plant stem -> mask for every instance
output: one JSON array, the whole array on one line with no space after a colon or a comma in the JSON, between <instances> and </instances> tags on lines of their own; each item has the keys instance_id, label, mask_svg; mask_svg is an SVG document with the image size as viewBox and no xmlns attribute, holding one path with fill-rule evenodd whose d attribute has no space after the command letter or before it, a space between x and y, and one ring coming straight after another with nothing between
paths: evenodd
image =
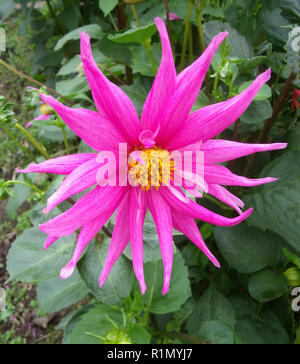
<instances>
[{"instance_id":1,"label":"plant stem","mask_svg":"<svg viewBox=\"0 0 300 364\"><path fill-rule=\"evenodd\" d=\"M113 73L110 69L105 66L101 64L97 63L98 66L107 72L117 81L121 84L124 85L126 85L126 83Z\"/></svg>"},{"instance_id":2,"label":"plant stem","mask_svg":"<svg viewBox=\"0 0 300 364\"><path fill-rule=\"evenodd\" d=\"M36 186L32 184L30 184L26 182L18 180L8 180L10 181L6 181L3 185L3 187L5 187L12 184L18 184L23 185L32 189L33 190L34 190L39 193L43 193L43 191L41 190Z\"/></svg>"},{"instance_id":3,"label":"plant stem","mask_svg":"<svg viewBox=\"0 0 300 364\"><path fill-rule=\"evenodd\" d=\"M167 23L167 28L170 41L171 47L171 49L173 49L172 42L171 24L170 18L169 5L169 1L167 0L165 0L166 17Z\"/></svg>"},{"instance_id":4,"label":"plant stem","mask_svg":"<svg viewBox=\"0 0 300 364\"><path fill-rule=\"evenodd\" d=\"M145 47L146 50L150 59L154 74L155 76L157 73L157 68L155 62L155 61L152 50L151 43L149 48L149 46Z\"/></svg>"},{"instance_id":5,"label":"plant stem","mask_svg":"<svg viewBox=\"0 0 300 364\"><path fill-rule=\"evenodd\" d=\"M202 53L204 52L206 47L205 45L204 34L202 24L202 10L204 6L204 5L201 4L199 8L196 4L195 2L195 6L197 17L197 24L199 36L201 49Z\"/></svg>"},{"instance_id":6,"label":"plant stem","mask_svg":"<svg viewBox=\"0 0 300 364\"><path fill-rule=\"evenodd\" d=\"M39 143L32 135L32 134L21 125L18 123L16 123L15 126L20 130L21 130L26 137L31 143L40 153L42 155L46 158L44 159L50 159L50 158L44 146Z\"/></svg>"},{"instance_id":7,"label":"plant stem","mask_svg":"<svg viewBox=\"0 0 300 364\"><path fill-rule=\"evenodd\" d=\"M53 89L42 83L36 80L20 71L17 70L13 67L4 61L5 60L0 59L0 64L1 64L6 68L12 72L18 75L19 77L24 78L30 82L40 87L44 87L57 96L60 97L70 104L74 104L74 102L59 93Z\"/></svg>"},{"instance_id":8,"label":"plant stem","mask_svg":"<svg viewBox=\"0 0 300 364\"><path fill-rule=\"evenodd\" d=\"M70 154L69 146L67 136L65 127L64 126L62 127L61 128L64 140L64 143L67 155L68 154Z\"/></svg>"},{"instance_id":9,"label":"plant stem","mask_svg":"<svg viewBox=\"0 0 300 364\"><path fill-rule=\"evenodd\" d=\"M130 5L132 13L133 13L135 19L138 26L139 27L141 27L141 23L139 19L138 15L136 11L136 9L134 5Z\"/></svg>"},{"instance_id":10,"label":"plant stem","mask_svg":"<svg viewBox=\"0 0 300 364\"><path fill-rule=\"evenodd\" d=\"M185 58L187 47L188 40L189 36L190 28L190 20L192 8L192 4L189 0L188 4L186 20L184 34L183 45L180 63L180 70L182 70L184 68Z\"/></svg>"},{"instance_id":11,"label":"plant stem","mask_svg":"<svg viewBox=\"0 0 300 364\"><path fill-rule=\"evenodd\" d=\"M55 11L54 11L50 2L50 0L46 0L46 3L50 13L56 24L61 33L63 34L65 33L64 28L57 17Z\"/></svg>"},{"instance_id":12,"label":"plant stem","mask_svg":"<svg viewBox=\"0 0 300 364\"><path fill-rule=\"evenodd\" d=\"M110 11L109 16L115 30L116 31L118 31L118 28L116 23Z\"/></svg>"},{"instance_id":13,"label":"plant stem","mask_svg":"<svg viewBox=\"0 0 300 364\"><path fill-rule=\"evenodd\" d=\"M193 63L194 59L193 48L193 37L192 28L192 24L190 24L189 35L189 57L190 63Z\"/></svg>"},{"instance_id":14,"label":"plant stem","mask_svg":"<svg viewBox=\"0 0 300 364\"><path fill-rule=\"evenodd\" d=\"M19 142L11 132L2 125L0 127L12 140L19 148L23 150L24 153L28 155L29 158L34 160L35 162L36 160L34 156L33 156L29 150L20 143Z\"/></svg>"},{"instance_id":15,"label":"plant stem","mask_svg":"<svg viewBox=\"0 0 300 364\"><path fill-rule=\"evenodd\" d=\"M218 96L218 87L219 79L220 75L219 77L219 73L218 71L214 81L214 87L213 91L214 95L214 101L217 102L218 102L219 97Z\"/></svg>"}]
</instances>

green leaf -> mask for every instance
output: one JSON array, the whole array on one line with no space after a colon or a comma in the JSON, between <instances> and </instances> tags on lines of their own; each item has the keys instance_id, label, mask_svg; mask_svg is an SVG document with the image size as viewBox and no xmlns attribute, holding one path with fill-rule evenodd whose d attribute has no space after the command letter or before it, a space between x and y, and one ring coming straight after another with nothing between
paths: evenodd
<instances>
[{"instance_id":1,"label":"green leaf","mask_svg":"<svg viewBox=\"0 0 300 364\"><path fill-rule=\"evenodd\" d=\"M229 301L220 293L216 290L211 287L200 297L194 309L187 322L186 329L187 327L188 332L194 335L197 335L200 328L205 321L222 321L233 328L236 320L234 310Z\"/></svg>"},{"instance_id":2,"label":"green leaf","mask_svg":"<svg viewBox=\"0 0 300 364\"><path fill-rule=\"evenodd\" d=\"M121 62L130 65L131 53L127 45L128 44L118 44L104 37L100 42L97 42L97 46L100 51L107 57L112 60Z\"/></svg>"},{"instance_id":3,"label":"green leaf","mask_svg":"<svg viewBox=\"0 0 300 364\"><path fill-rule=\"evenodd\" d=\"M92 39L100 39L103 37L103 33L101 28L99 25L95 24L92 24L84 26L73 30L62 37L57 43L54 49L54 51L58 51L64 47L64 46L68 41L81 39L80 38L80 32L85 32L89 34Z\"/></svg>"},{"instance_id":4,"label":"green leaf","mask_svg":"<svg viewBox=\"0 0 300 364\"><path fill-rule=\"evenodd\" d=\"M140 47L131 47L132 59L132 69L133 69L135 73L139 73L144 76L154 77L155 75L154 74L153 67L150 60L149 56L145 49ZM157 68L159 67L161 57L160 48L159 44L155 43L152 47L153 54Z\"/></svg>"},{"instance_id":5,"label":"green leaf","mask_svg":"<svg viewBox=\"0 0 300 364\"><path fill-rule=\"evenodd\" d=\"M273 300L282 296L286 291L288 287L288 281L286 277L282 274L278 272L274 271L265 270L263 271L257 272L250 277L249 282L249 292L253 298L260 302L267 302Z\"/></svg>"},{"instance_id":6,"label":"green leaf","mask_svg":"<svg viewBox=\"0 0 300 364\"><path fill-rule=\"evenodd\" d=\"M299 169L300 157L300 152L285 152L282 156L274 160L262 171L261 175L266 176L279 177L279 181L253 190L256 191L245 198L247 204L253 207L254 211L247 221L250 224L259 227L264 230L267 229L274 231L284 239L300 253L300 173Z\"/></svg>"},{"instance_id":7,"label":"green leaf","mask_svg":"<svg viewBox=\"0 0 300 364\"><path fill-rule=\"evenodd\" d=\"M0 17L3 22L6 19L15 12L15 6L14 1L10 0L0 0Z\"/></svg>"},{"instance_id":8,"label":"green leaf","mask_svg":"<svg viewBox=\"0 0 300 364\"><path fill-rule=\"evenodd\" d=\"M43 312L50 313L57 312L69 306L78 302L85 297L86 297L89 291L83 281L80 277L76 269L73 275L69 279L63 280L58 277L53 278L42 282L38 285L37 294L37 298L40 306Z\"/></svg>"},{"instance_id":9,"label":"green leaf","mask_svg":"<svg viewBox=\"0 0 300 364\"><path fill-rule=\"evenodd\" d=\"M65 334L63 344L101 344L101 340L94 336L93 335L104 337L108 332L114 328L113 324L110 320L114 321L116 325L121 326L122 322L122 317L121 313L108 306L102 304L98 304L98 305L91 309L86 313L81 316L79 322L77 317L75 317L76 322L72 331ZM72 324L72 319L71 321L68 325Z\"/></svg>"},{"instance_id":10,"label":"green leaf","mask_svg":"<svg viewBox=\"0 0 300 364\"><path fill-rule=\"evenodd\" d=\"M215 227L213 230L218 247L225 259L231 267L241 273L254 273L266 267L279 266L283 259L282 249L285 245L284 239L269 231L263 231L257 228L247 226L247 224L243 224L233 227Z\"/></svg>"},{"instance_id":11,"label":"green leaf","mask_svg":"<svg viewBox=\"0 0 300 364\"><path fill-rule=\"evenodd\" d=\"M18 211L19 207L25 202L29 195L31 190L30 188L23 185L17 184L15 184L12 191L13 191L13 195L9 197L8 202L6 207L6 211L9 218L12 218L14 214ZM21 174L18 178L18 180L23 181L24 181L24 178Z\"/></svg>"},{"instance_id":12,"label":"green leaf","mask_svg":"<svg viewBox=\"0 0 300 364\"><path fill-rule=\"evenodd\" d=\"M269 101L267 100L263 100L261 101L253 101L249 107L244 114L240 118L242 122L252 125L261 123L271 117L273 112L272 107Z\"/></svg>"},{"instance_id":13,"label":"green leaf","mask_svg":"<svg viewBox=\"0 0 300 364\"><path fill-rule=\"evenodd\" d=\"M131 263L123 256L120 257L113 267L110 274L102 288L99 288L99 284L98 282L100 274L104 266L110 242L109 237L103 237L101 243L95 242L90 243L88 250L78 265L78 269L81 276L90 290L97 299L104 303L111 305L121 305L123 298L128 296L130 294L132 287L132 274Z\"/></svg>"},{"instance_id":14,"label":"green leaf","mask_svg":"<svg viewBox=\"0 0 300 364\"><path fill-rule=\"evenodd\" d=\"M137 111L141 116L146 98L149 92L151 87L151 83L150 83L148 78L144 77L141 77L133 84L129 86L122 86L122 88L128 96L129 96L137 110Z\"/></svg>"},{"instance_id":15,"label":"green leaf","mask_svg":"<svg viewBox=\"0 0 300 364\"><path fill-rule=\"evenodd\" d=\"M177 311L190 295L190 288L187 269L184 264L181 254L177 251L174 256L173 267L169 292L163 296L162 293L163 281L164 277L163 264L161 261L152 263L148 263L144 265L145 281L146 281L147 289L146 293L141 297L144 303L144 305L147 311L157 314L164 314ZM136 289L139 293L138 283L136 281Z\"/></svg>"},{"instance_id":16,"label":"green leaf","mask_svg":"<svg viewBox=\"0 0 300 364\"><path fill-rule=\"evenodd\" d=\"M257 94L254 99L255 101L259 101L268 99L272 96L272 92L270 87L266 84L262 86L262 87ZM238 92L240 93L244 91L251 85L253 81L246 81L248 82L244 82L239 88Z\"/></svg>"},{"instance_id":17,"label":"green leaf","mask_svg":"<svg viewBox=\"0 0 300 364\"><path fill-rule=\"evenodd\" d=\"M103 12L105 17L117 6L118 2L118 0L99 0L99 6L100 8Z\"/></svg>"},{"instance_id":18,"label":"green leaf","mask_svg":"<svg viewBox=\"0 0 300 364\"><path fill-rule=\"evenodd\" d=\"M20 236L16 240L13 244L7 256L7 269L10 275L10 280L14 279L23 282L40 282L59 275L61 268L65 266L71 257L74 246L74 235L63 237L55 244L45 251L43 251L46 236L37 228L34 228L27 230Z\"/></svg>"},{"instance_id":19,"label":"green leaf","mask_svg":"<svg viewBox=\"0 0 300 364\"><path fill-rule=\"evenodd\" d=\"M232 327L231 327L227 324L226 323L219 320L214 320L212 321L205 321L201 326L201 327L198 332L198 336L199 336L204 340L210 343L217 344L234 344L234 331Z\"/></svg>"},{"instance_id":20,"label":"green leaf","mask_svg":"<svg viewBox=\"0 0 300 364\"><path fill-rule=\"evenodd\" d=\"M137 324L130 328L128 333L134 344L150 344L151 340L151 336L146 329L142 326L138 324Z\"/></svg>"},{"instance_id":21,"label":"green leaf","mask_svg":"<svg viewBox=\"0 0 300 364\"><path fill-rule=\"evenodd\" d=\"M108 36L108 39L118 43L138 43L142 45L143 45L156 33L157 29L154 23L146 26L137 28L135 29L131 29L123 33Z\"/></svg>"}]
</instances>

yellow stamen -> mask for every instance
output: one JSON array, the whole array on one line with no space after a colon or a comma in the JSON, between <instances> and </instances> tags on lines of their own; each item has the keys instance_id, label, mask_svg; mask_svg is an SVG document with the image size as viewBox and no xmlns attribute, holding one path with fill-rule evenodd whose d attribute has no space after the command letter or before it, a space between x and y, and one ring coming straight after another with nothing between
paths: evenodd
<instances>
[{"instance_id":1,"label":"yellow stamen","mask_svg":"<svg viewBox=\"0 0 300 364\"><path fill-rule=\"evenodd\" d=\"M174 171L175 167L175 163L168 151L160 148L155 147L150 149L140 149L141 157L144 161L144 165L137 161L133 158L129 156L128 171L129 177L132 185L137 186L141 186L143 191L147 191L151 188L155 188L157 191L162 185L166 186L170 184L170 180L173 179Z\"/></svg>"}]
</instances>

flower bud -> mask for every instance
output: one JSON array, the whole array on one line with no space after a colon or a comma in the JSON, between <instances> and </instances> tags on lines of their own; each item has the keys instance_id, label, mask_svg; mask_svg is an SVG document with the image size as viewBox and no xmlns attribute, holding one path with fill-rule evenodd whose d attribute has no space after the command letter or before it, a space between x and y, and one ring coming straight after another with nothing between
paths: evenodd
<instances>
[{"instance_id":1,"label":"flower bud","mask_svg":"<svg viewBox=\"0 0 300 364\"><path fill-rule=\"evenodd\" d=\"M287 269L284 273L284 274L287 278L291 287L299 287L300 285L300 270L295 267L294 267Z\"/></svg>"}]
</instances>

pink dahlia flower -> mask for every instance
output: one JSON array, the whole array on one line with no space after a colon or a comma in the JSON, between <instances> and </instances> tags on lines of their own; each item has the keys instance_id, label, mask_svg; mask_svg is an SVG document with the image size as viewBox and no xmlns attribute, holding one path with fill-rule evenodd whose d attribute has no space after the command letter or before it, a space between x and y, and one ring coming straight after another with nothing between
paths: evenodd
<instances>
[{"instance_id":1,"label":"pink dahlia flower","mask_svg":"<svg viewBox=\"0 0 300 364\"><path fill-rule=\"evenodd\" d=\"M40 115L33 120L33 121L48 120L50 119L52 112L53 114L53 109L51 108L46 104L42 103L42 106L40 108L41 115ZM32 121L31 121L26 124L26 128L28 128L32 126Z\"/></svg>"},{"instance_id":2,"label":"pink dahlia flower","mask_svg":"<svg viewBox=\"0 0 300 364\"><path fill-rule=\"evenodd\" d=\"M162 293L166 294L169 289L173 258L173 244L172 227L185 234L197 247L203 251L215 266L220 267L219 263L206 246L198 229L195 219L220 226L234 226L245 220L251 214L252 209L242 212L243 202L222 186L255 186L274 181L274 178L250 179L236 175L220 164L252 153L286 148L286 144L245 144L212 138L221 133L242 115L260 89L270 78L270 70L258 76L247 90L227 101L208 106L190 113L215 52L228 33L224 32L216 36L198 60L177 75L167 32L163 20L157 17L156 24L162 41L162 60L156 77L147 99L140 119L133 104L124 92L101 73L93 58L88 34L81 32L81 56L83 67L95 101L97 112L84 109L69 108L50 96L41 95L42 100L53 108L72 130L92 148L101 153L75 154L49 160L39 164L33 164L21 172L26 173L38 172L67 175L60 188L49 198L45 214L69 197L94 186L92 190L79 199L72 208L40 226L41 230L48 235L45 248L49 247L60 237L68 235L81 228L73 257L60 273L63 280L72 274L86 246L116 211L115 225L105 265L99 280L100 287L104 284L113 266L130 241L133 267L143 294L146 290L143 267L143 224L148 208L156 225L164 267L164 281ZM197 168L197 163L192 159L184 169L169 156L174 150L182 152L204 152L203 179L192 188L186 187ZM237 217L227 218L206 209L187 196L185 190L192 196L201 197L201 192L207 192L238 211ZM118 180L116 184L103 186L100 182L106 178L102 168L108 168L101 156L108 156L112 154L117 162L108 165ZM158 183L153 187L148 176L145 177L143 168L155 169L150 153L157 153L160 158L157 176ZM162 177L162 160L170 160L168 173ZM183 177L183 189L174 183L174 177ZM135 173L140 176L132 186L127 183ZM128 147L126 156L119 151L120 143ZM117 173L125 162L125 176Z\"/></svg>"}]
</instances>

